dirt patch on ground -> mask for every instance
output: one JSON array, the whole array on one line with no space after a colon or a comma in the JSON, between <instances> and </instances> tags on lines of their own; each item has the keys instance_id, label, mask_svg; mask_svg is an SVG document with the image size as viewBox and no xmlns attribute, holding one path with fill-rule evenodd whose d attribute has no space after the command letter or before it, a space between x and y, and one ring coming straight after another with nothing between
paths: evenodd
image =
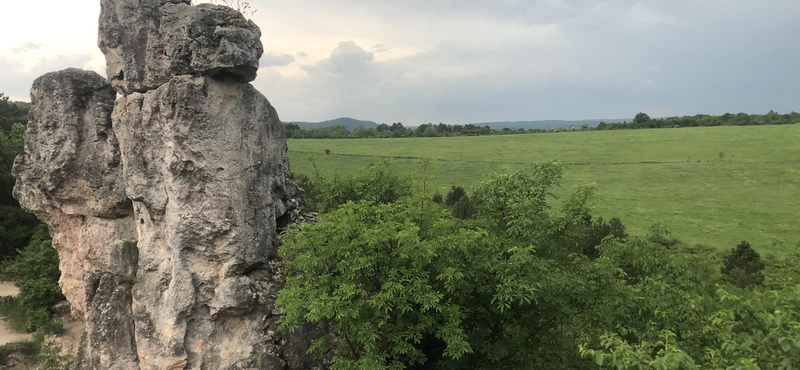
<instances>
[{"instance_id":1,"label":"dirt patch on ground","mask_svg":"<svg viewBox=\"0 0 800 370\"><path fill-rule=\"evenodd\" d=\"M17 333L12 330L11 329L6 322L0 319L0 345L4 345L11 342L32 340L34 334L27 334ZM0 282L0 297L14 296L19 292L12 282Z\"/></svg>"},{"instance_id":2,"label":"dirt patch on ground","mask_svg":"<svg viewBox=\"0 0 800 370\"><path fill-rule=\"evenodd\" d=\"M13 296L17 295L19 291L17 287L15 286L13 282L7 282L3 281L1 282L0 283L0 297L9 296Z\"/></svg>"}]
</instances>

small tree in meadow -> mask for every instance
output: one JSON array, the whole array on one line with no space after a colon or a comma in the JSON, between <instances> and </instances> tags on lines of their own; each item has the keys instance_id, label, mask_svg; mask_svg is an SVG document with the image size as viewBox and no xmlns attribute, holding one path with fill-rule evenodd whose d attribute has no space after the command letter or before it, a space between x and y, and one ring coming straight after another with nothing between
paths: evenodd
<instances>
[{"instance_id":1,"label":"small tree in meadow","mask_svg":"<svg viewBox=\"0 0 800 370\"><path fill-rule=\"evenodd\" d=\"M445 205L453 207L452 206L460 199L467 194L466 193L463 187L453 185L450 190L445 199Z\"/></svg>"},{"instance_id":2,"label":"small tree in meadow","mask_svg":"<svg viewBox=\"0 0 800 370\"><path fill-rule=\"evenodd\" d=\"M734 249L732 249L730 253L724 257L724 265L721 270L729 282L740 287L745 288L751 287L762 284L764 280L762 272L765 266L758 253L752 248L748 242L743 241Z\"/></svg>"}]
</instances>

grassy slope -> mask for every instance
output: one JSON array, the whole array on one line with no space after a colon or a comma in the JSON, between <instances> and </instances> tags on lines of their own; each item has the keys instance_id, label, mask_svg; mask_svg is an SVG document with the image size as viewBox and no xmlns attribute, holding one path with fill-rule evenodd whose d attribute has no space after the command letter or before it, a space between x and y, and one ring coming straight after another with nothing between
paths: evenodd
<instances>
[{"instance_id":1,"label":"grassy slope","mask_svg":"<svg viewBox=\"0 0 800 370\"><path fill-rule=\"evenodd\" d=\"M726 249L732 248L743 238L766 253L784 254L800 241L800 125L781 126L720 127L584 132L503 136L431 138L327 140L289 140L289 153L293 171L310 175L312 170L308 157L313 156L319 169L326 173L354 171L364 166L375 156L389 157L400 171L417 171L415 157L435 158L434 181L443 193L453 184L473 187L482 180L482 174L498 171L511 171L535 162L559 160L568 165L564 181L565 189L580 183L596 182L600 189L595 214L606 217L620 216L632 232L642 234L652 222L663 221L679 239ZM773 236L786 241L786 247L772 247ZM324 155L325 149L331 149L331 155Z\"/></svg>"}]
</instances>

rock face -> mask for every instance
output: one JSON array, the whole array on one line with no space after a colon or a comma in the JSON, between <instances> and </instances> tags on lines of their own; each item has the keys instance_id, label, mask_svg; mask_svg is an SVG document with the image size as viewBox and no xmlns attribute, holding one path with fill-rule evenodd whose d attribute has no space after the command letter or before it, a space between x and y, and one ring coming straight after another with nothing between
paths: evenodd
<instances>
[{"instance_id":1,"label":"rock face","mask_svg":"<svg viewBox=\"0 0 800 370\"><path fill-rule=\"evenodd\" d=\"M127 192L134 204L139 238L139 271L134 292L133 312L135 316L141 366L146 369L189 368L244 368L273 368L265 365L278 362L277 349L265 334L277 317L270 312L271 300L262 293L270 291L273 278L268 272L269 256L277 242L276 223L292 205L286 195L295 193L296 189L289 179L284 131L275 111L266 99L252 87L228 78L176 76L156 90L132 94L118 100L113 115L114 128L120 137Z\"/></svg>"},{"instance_id":2,"label":"rock face","mask_svg":"<svg viewBox=\"0 0 800 370\"><path fill-rule=\"evenodd\" d=\"M137 369L137 357L134 347L133 315L131 309L132 282L137 270L136 231L132 204L125 192L119 144L112 127L111 116L115 94L104 78L93 72L70 69L44 75L35 80L31 92L31 111L25 135L25 153L16 159L13 171L18 180L14 193L20 204L49 225L54 244L59 253L62 291L71 304L73 314L90 323L82 339L81 358L99 366L82 368Z\"/></svg>"},{"instance_id":3,"label":"rock face","mask_svg":"<svg viewBox=\"0 0 800 370\"><path fill-rule=\"evenodd\" d=\"M172 76L185 74L198 75L228 74L242 82L249 82L255 79L260 58L263 53L259 28L236 11L228 7L209 4L189 5L190 0L101 0L100 29L98 44L106 59L106 72L114 88L120 93L143 92L154 89L167 82Z\"/></svg>"},{"instance_id":4,"label":"rock face","mask_svg":"<svg viewBox=\"0 0 800 370\"><path fill-rule=\"evenodd\" d=\"M278 243L277 231L298 215L303 200L290 178L284 129L273 106L247 82L254 79L262 49L257 26L229 8L212 5L191 6L184 0L102 0L99 43L106 57L109 82L94 73L71 69L44 75L34 82L25 153L15 162L14 175L18 178L15 196L49 226L61 259L61 285L74 313L87 321L74 369L306 369L318 366L305 355L311 338L323 333L307 329L286 336L277 332L278 311L273 303L283 281L280 264L271 258ZM125 95L115 101L115 90Z\"/></svg>"}]
</instances>

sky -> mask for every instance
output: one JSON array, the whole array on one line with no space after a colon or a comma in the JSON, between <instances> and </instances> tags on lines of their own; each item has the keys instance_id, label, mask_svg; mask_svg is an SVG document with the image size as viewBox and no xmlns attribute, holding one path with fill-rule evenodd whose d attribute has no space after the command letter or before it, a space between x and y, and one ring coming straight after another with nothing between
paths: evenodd
<instances>
[{"instance_id":1,"label":"sky","mask_svg":"<svg viewBox=\"0 0 800 370\"><path fill-rule=\"evenodd\" d=\"M460 124L473 122L560 119L628 118L641 111L655 117L700 114L788 112L800 110L800 0L392 0L251 0L252 20L260 26L265 51L254 85L273 103L283 121L319 121L345 116L385 123L400 122L413 126L426 122ZM29 101L28 92L33 79L44 73L73 66L104 73L104 58L96 46L99 0L22 0L3 2L4 28L0 36L0 90L15 100Z\"/></svg>"}]
</instances>

